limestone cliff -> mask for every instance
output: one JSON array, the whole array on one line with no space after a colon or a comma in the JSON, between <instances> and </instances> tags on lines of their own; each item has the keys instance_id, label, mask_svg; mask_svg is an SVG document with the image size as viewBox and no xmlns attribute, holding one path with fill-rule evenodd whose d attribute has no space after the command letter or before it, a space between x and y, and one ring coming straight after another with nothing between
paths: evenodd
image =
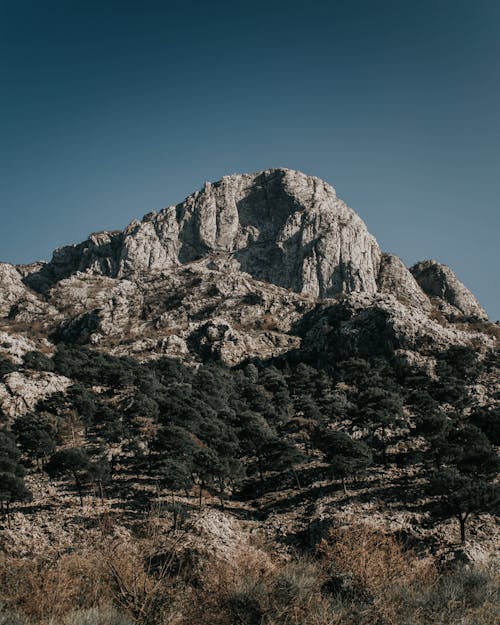
<instances>
[{"instance_id":1,"label":"limestone cliff","mask_svg":"<svg viewBox=\"0 0 500 625\"><path fill-rule=\"evenodd\" d=\"M330 297L355 291L376 293L381 254L380 249L360 218L338 198L334 189L323 181L292 170L275 169L253 174L227 176L217 183L206 183L202 190L191 195L182 203L145 216L142 221L134 221L122 232L92 234L86 242L57 249L50 263L27 278L27 283L40 290L79 271L121 278L153 271L162 271L206 257L216 255L232 256L241 270L258 279L299 292L321 297Z\"/></svg>"},{"instance_id":2,"label":"limestone cliff","mask_svg":"<svg viewBox=\"0 0 500 625\"><path fill-rule=\"evenodd\" d=\"M450 268L433 260L427 260L416 264L411 268L411 272L422 289L429 297L439 298L445 305L445 312L455 315L463 315L480 319L487 319L487 314L474 296L458 279Z\"/></svg>"},{"instance_id":3,"label":"limestone cliff","mask_svg":"<svg viewBox=\"0 0 500 625\"><path fill-rule=\"evenodd\" d=\"M488 348L497 329L490 324L479 337L477 321L486 319L486 313L448 267L426 260L409 270L398 257L382 252L360 218L338 198L334 189L320 179L287 169L273 169L253 174L231 175L214 184L208 183L181 203L132 222L124 231L94 233L84 242L57 249L50 262L16 267L0 263L0 330L7 338L0 350L17 363L30 348L50 353L58 341L92 345L111 353L145 359L168 355L190 362L216 358L231 366L251 357L270 358L307 344L315 350L348 351L365 354L375 349L374 340L384 338L385 346L417 353L437 347L474 342ZM330 320L348 315L332 335L322 313L320 322L307 325L314 310L327 306ZM470 328L454 324L470 321Z\"/></svg>"}]
</instances>

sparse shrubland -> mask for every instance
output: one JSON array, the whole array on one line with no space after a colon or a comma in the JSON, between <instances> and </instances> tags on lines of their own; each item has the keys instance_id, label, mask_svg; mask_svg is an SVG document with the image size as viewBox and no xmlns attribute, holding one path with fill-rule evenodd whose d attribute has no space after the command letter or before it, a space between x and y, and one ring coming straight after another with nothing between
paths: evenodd
<instances>
[{"instance_id":1,"label":"sparse shrubland","mask_svg":"<svg viewBox=\"0 0 500 625\"><path fill-rule=\"evenodd\" d=\"M168 624L247 625L430 625L491 625L499 621L498 571L488 564L448 565L442 555L472 541L477 517L499 511L497 401L474 407L470 391L480 378L495 369L498 357L492 354L481 360L471 348L453 348L435 355L435 371L403 364L395 358L342 358L326 361L319 355L306 361L296 352L270 362L254 361L233 369L211 362L192 369L166 357L144 364L80 347L60 345L52 358L31 352L21 367L53 371L72 379L69 389L39 402L35 409L4 425L0 432L0 498L4 504L3 531L13 518L0 561L0 624L41 625L164 625ZM206 509L218 510L241 523L254 523L255 537L228 555L181 550L192 538L185 521ZM9 546L25 514L36 526L38 515L56 520L62 511L66 515L52 531L51 540L27 557ZM406 514L416 532L406 532L413 549L370 518L377 505ZM325 525L313 541L309 525L293 528L293 513L302 505L302 522L322 497ZM65 525L89 527L88 538L58 548L56 531ZM289 523L283 531L272 526L273 514ZM156 526L146 511L160 505ZM32 482L37 488L33 503L26 503ZM2 360L4 374L20 366ZM349 522L334 515L349 513ZM50 491L43 506L37 500ZM89 513L90 502L98 511Z\"/></svg>"},{"instance_id":2,"label":"sparse shrubland","mask_svg":"<svg viewBox=\"0 0 500 625\"><path fill-rule=\"evenodd\" d=\"M284 557L249 546L230 560L209 561L200 570L192 556L182 563L175 556L179 535L163 538L160 544L154 535L124 539L104 535L99 545L82 545L72 553L46 558L42 553L29 560L4 557L0 563L0 622L45 625L93 625L136 624L159 625L203 623L207 625L257 624L270 625L347 625L377 623L392 625L454 625L458 622L470 625L494 625L500 616L499 571L487 566L439 570L432 558L423 558L405 548L393 537L371 527L361 525L329 532L316 551L306 555L294 554Z\"/></svg>"}]
</instances>

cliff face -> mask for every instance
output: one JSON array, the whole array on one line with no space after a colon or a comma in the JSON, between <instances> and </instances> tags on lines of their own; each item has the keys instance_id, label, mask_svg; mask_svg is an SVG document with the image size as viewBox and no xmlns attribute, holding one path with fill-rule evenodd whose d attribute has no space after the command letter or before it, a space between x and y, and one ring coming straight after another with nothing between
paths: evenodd
<instances>
[{"instance_id":1,"label":"cliff face","mask_svg":"<svg viewBox=\"0 0 500 625\"><path fill-rule=\"evenodd\" d=\"M52 261L40 271L28 278L28 283L38 289L80 271L122 278L145 272L162 271L213 255L231 256L236 262L239 269L258 279L298 292L320 297L330 297L354 291L376 293L381 254L375 239L370 235L361 219L337 197L334 189L319 179L295 171L278 169L249 175L231 175L214 184L206 183L202 190L191 195L182 203L145 216L142 221L134 221L122 232L94 234L81 244L63 247L55 252Z\"/></svg>"},{"instance_id":2,"label":"cliff face","mask_svg":"<svg viewBox=\"0 0 500 625\"><path fill-rule=\"evenodd\" d=\"M429 299L411 273L397 256L383 253L377 283L379 292L392 294L399 300L404 303L415 306L425 311L430 311L431 304Z\"/></svg>"},{"instance_id":3,"label":"cliff face","mask_svg":"<svg viewBox=\"0 0 500 625\"><path fill-rule=\"evenodd\" d=\"M492 336L477 335L477 325L468 332L449 322L483 320L487 317L479 303L446 266L427 260L409 270L398 257L382 252L360 218L338 198L334 189L320 179L282 168L253 174L231 175L204 187L176 206L171 206L131 223L124 231L94 233L84 242L56 250L50 263L16 267L0 263L0 329L13 339L0 345L0 352L19 360L19 348L28 340L32 348L48 352L58 340L93 345L113 353L144 359L164 354L192 362L214 357L231 365L251 357L270 358L308 343L316 350L352 347L356 353L369 353L374 334L389 337L393 348L418 352L431 351L432 347L476 341L490 346ZM319 305L331 310L306 331L303 323ZM332 335L322 326L339 315L348 315Z\"/></svg>"},{"instance_id":4,"label":"cliff face","mask_svg":"<svg viewBox=\"0 0 500 625\"><path fill-rule=\"evenodd\" d=\"M461 283L450 268L433 260L427 260L416 264L410 270L423 291L430 297L438 298L443 306L445 312L456 316L463 315L470 317L481 319L487 319L487 314L473 294Z\"/></svg>"}]
</instances>

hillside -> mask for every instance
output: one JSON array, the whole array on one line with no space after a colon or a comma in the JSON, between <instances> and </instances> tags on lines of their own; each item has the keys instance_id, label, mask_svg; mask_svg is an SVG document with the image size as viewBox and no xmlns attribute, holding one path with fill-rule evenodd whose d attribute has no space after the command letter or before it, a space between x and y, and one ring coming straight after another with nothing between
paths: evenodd
<instances>
[{"instance_id":1,"label":"hillside","mask_svg":"<svg viewBox=\"0 0 500 625\"><path fill-rule=\"evenodd\" d=\"M416 623L495 623L498 619L498 546L500 411L499 328L448 267L427 259L408 269L398 257L382 251L357 214L322 180L282 169L228 177L204 187L181 203L133 222L123 231L95 233L82 243L55 250L52 261L25 266L0 265L0 497L3 513L0 523L0 623L195 623Z\"/></svg>"}]
</instances>

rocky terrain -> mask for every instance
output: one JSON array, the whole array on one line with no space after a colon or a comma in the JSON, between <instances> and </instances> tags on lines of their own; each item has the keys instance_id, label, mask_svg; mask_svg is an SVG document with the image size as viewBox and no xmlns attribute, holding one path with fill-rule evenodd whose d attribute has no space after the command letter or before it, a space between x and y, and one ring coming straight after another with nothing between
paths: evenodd
<instances>
[{"instance_id":1,"label":"rocky terrain","mask_svg":"<svg viewBox=\"0 0 500 625\"><path fill-rule=\"evenodd\" d=\"M489 567L498 548L497 485L500 408L499 324L491 322L478 301L446 265L427 259L408 269L398 257L382 251L358 215L323 181L292 170L276 169L231 176L205 185L182 203L149 214L120 231L93 233L85 242L56 249L50 262L19 266L0 263L0 480L15 475L32 495L0 485L0 500L7 510L0 523L0 547L12 570L24 571L24 561L39 549L39 569L76 551L103 560L93 549L103 539L110 562L122 548L133 553L148 546L145 588L156 588L154 562L169 552L169 578L183 579L185 595L206 588L207 571L216 563L225 576L238 558L260 563L269 587L279 583L272 576L300 553L317 554L338 548L324 543L331 531L380 532L396 551L410 545L417 570L425 560L438 569L460 559ZM228 611L227 597L211 623L351 623L347 616L304 621L307 610L270 619L269 612ZM182 618L161 621L132 602L132 581L119 585L138 562L127 564L127 574L111 569L123 614L137 623L189 623L185 605ZM3 601L28 615L30 623L61 623L65 610L49 615L0 592L0 624ZM395 617L378 611L379 592L372 589L362 601L365 613L351 622L399 623ZM315 569L315 583L348 584L323 568ZM458 526L463 515L468 539L460 544ZM177 563L189 568L191 579L184 578ZM462 492L460 502L451 502L451 492Z\"/></svg>"},{"instance_id":2,"label":"rocky terrain","mask_svg":"<svg viewBox=\"0 0 500 625\"><path fill-rule=\"evenodd\" d=\"M294 171L278 169L250 175L231 175L204 187L177 206L170 206L131 223L124 231L95 233L82 243L57 249L50 262L24 266L0 265L0 306L2 329L13 336L12 353L14 357L20 341L61 340L93 345L116 354L128 354L143 359L165 354L194 362L200 359L200 350L232 365L254 355L269 357L297 347L302 338L294 331L298 321L318 305L335 307L340 298L354 301L354 308L386 310L398 319L398 334L408 339L400 342L411 349L417 325L430 341L446 343L488 340L484 334L474 335L475 326L443 328L448 322L488 321L486 314L475 298L447 267L433 261L424 261L409 269L396 256L382 252L360 218L337 197L335 190L323 181Z\"/></svg>"}]
</instances>

